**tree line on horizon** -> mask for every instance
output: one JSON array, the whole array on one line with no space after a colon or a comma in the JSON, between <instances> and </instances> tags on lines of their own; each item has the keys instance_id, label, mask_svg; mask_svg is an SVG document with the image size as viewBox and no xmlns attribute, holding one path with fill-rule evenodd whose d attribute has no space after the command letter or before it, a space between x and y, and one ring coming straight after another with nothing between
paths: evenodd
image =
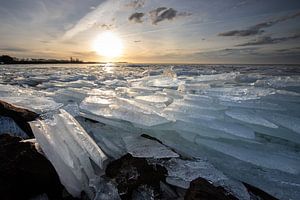
<instances>
[{"instance_id":1,"label":"tree line on horizon","mask_svg":"<svg viewBox=\"0 0 300 200\"><path fill-rule=\"evenodd\" d=\"M84 62L78 59L73 59L72 56L70 60L66 60L48 59L32 59L34 58L28 59L19 59L15 57L12 57L8 55L3 55L1 56L0 57L0 64L45 64L62 63L84 63Z\"/></svg>"}]
</instances>

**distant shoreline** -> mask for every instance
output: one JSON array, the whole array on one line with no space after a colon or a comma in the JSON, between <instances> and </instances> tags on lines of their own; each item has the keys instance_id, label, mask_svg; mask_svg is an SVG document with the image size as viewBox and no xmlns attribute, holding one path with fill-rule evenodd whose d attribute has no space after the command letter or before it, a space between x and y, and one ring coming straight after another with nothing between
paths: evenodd
<instances>
[{"instance_id":1,"label":"distant shoreline","mask_svg":"<svg viewBox=\"0 0 300 200\"><path fill-rule=\"evenodd\" d=\"M0 63L0 65L9 65L24 64L105 64L105 62L17 62L15 63Z\"/></svg>"}]
</instances>

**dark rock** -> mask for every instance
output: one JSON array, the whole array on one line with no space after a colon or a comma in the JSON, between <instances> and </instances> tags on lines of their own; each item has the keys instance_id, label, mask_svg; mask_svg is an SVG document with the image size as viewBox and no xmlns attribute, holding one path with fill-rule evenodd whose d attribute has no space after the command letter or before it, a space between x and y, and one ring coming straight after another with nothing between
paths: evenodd
<instances>
[{"instance_id":1,"label":"dark rock","mask_svg":"<svg viewBox=\"0 0 300 200\"><path fill-rule=\"evenodd\" d=\"M49 161L35 149L34 145L29 142L21 142L22 138L15 137L5 134L0 136L0 196L2 200L13 200L28 199L44 193L51 199L61 199L62 195L63 187L55 170Z\"/></svg>"},{"instance_id":2,"label":"dark rock","mask_svg":"<svg viewBox=\"0 0 300 200\"><path fill-rule=\"evenodd\" d=\"M165 181L167 171L164 167L157 165L152 165L148 164L146 159L142 158L137 158L133 157L129 154L126 155L117 160L114 161L108 164L106 171L106 175L110 178L116 183L119 194L122 199L132 199L133 191L137 190L140 186L152 188L156 196L160 196L160 181Z\"/></svg>"},{"instance_id":3,"label":"dark rock","mask_svg":"<svg viewBox=\"0 0 300 200\"><path fill-rule=\"evenodd\" d=\"M35 120L39 115L38 114L23 108L18 107L8 103L0 100L0 115L12 118L25 133L28 134L29 137L33 137L33 133L31 128L29 124L27 122Z\"/></svg>"},{"instance_id":4,"label":"dark rock","mask_svg":"<svg viewBox=\"0 0 300 200\"><path fill-rule=\"evenodd\" d=\"M198 178L196 179L190 183L190 186L186 193L185 198L183 199L188 200L238 200L237 198L227 192L223 187L219 186L217 186L217 187L210 183L206 180L202 178Z\"/></svg>"},{"instance_id":5,"label":"dark rock","mask_svg":"<svg viewBox=\"0 0 300 200\"><path fill-rule=\"evenodd\" d=\"M247 189L250 195L251 195L251 199L256 200L278 200L278 199L263 191L258 188L255 187L249 184L245 183L243 183Z\"/></svg>"}]
</instances>

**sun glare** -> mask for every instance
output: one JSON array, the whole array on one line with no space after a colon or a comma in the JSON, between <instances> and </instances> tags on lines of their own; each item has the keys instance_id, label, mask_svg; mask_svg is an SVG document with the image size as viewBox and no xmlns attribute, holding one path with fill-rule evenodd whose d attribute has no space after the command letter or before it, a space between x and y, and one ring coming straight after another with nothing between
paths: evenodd
<instances>
[{"instance_id":1,"label":"sun glare","mask_svg":"<svg viewBox=\"0 0 300 200\"><path fill-rule=\"evenodd\" d=\"M108 31L101 34L97 37L93 44L93 48L97 53L98 54L107 58L113 58L118 57L122 55L123 47L123 45L122 41L118 35L112 32Z\"/></svg>"}]
</instances>

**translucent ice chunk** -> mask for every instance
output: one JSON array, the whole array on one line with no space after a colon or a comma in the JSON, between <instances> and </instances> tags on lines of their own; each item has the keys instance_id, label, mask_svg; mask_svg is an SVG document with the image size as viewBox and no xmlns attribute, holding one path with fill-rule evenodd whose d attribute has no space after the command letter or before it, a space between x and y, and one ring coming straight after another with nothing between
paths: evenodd
<instances>
[{"instance_id":1,"label":"translucent ice chunk","mask_svg":"<svg viewBox=\"0 0 300 200\"><path fill-rule=\"evenodd\" d=\"M163 164L166 168L168 172L167 182L186 189L189 188L190 182L198 178L199 177L203 178L207 180L216 186L220 186L224 187L227 191L242 200L251 199L246 189L242 183L230 179L226 176L220 171L219 171L212 165L206 161L201 160L191 161L174 158L169 160L164 162Z\"/></svg>"},{"instance_id":2,"label":"translucent ice chunk","mask_svg":"<svg viewBox=\"0 0 300 200\"><path fill-rule=\"evenodd\" d=\"M137 137L127 136L129 137L124 137L123 139L125 143L127 151L133 156L135 157L154 158L166 158L179 157L179 155L171 150L165 146L155 141L151 140L141 137Z\"/></svg>"},{"instance_id":3,"label":"translucent ice chunk","mask_svg":"<svg viewBox=\"0 0 300 200\"><path fill-rule=\"evenodd\" d=\"M131 122L137 125L148 126L153 126L155 125L170 122L161 115L159 111L156 107L132 100L123 98L111 99L107 99L95 97L88 97L81 103L80 107L82 112L86 112L105 117L117 119Z\"/></svg>"},{"instance_id":4,"label":"translucent ice chunk","mask_svg":"<svg viewBox=\"0 0 300 200\"><path fill-rule=\"evenodd\" d=\"M71 102L75 102L79 104L87 95L86 87L85 89L71 88L67 88L69 89L61 89L55 92L55 95L54 93L53 98L58 102L60 102L66 104Z\"/></svg>"},{"instance_id":5,"label":"translucent ice chunk","mask_svg":"<svg viewBox=\"0 0 300 200\"><path fill-rule=\"evenodd\" d=\"M121 200L117 188L111 183L107 181L100 177L98 177L96 178L91 180L90 182L90 186L93 187L96 192L95 198L92 200Z\"/></svg>"},{"instance_id":6,"label":"translucent ice chunk","mask_svg":"<svg viewBox=\"0 0 300 200\"><path fill-rule=\"evenodd\" d=\"M227 101L235 101L252 100L259 99L262 97L270 95L275 94L276 91L274 89L266 88L259 88L246 86L244 87L230 87L214 88L208 89L203 92L205 94L209 96L217 97L222 100Z\"/></svg>"},{"instance_id":7,"label":"translucent ice chunk","mask_svg":"<svg viewBox=\"0 0 300 200\"><path fill-rule=\"evenodd\" d=\"M242 121L246 123L254 124L263 126L271 128L278 128L278 126L276 124L272 123L261 116L255 112L250 110L245 110L241 109L239 110L229 110L225 112L226 114L227 115L237 120Z\"/></svg>"},{"instance_id":8,"label":"translucent ice chunk","mask_svg":"<svg viewBox=\"0 0 300 200\"><path fill-rule=\"evenodd\" d=\"M0 99L6 102L22 107L40 114L43 113L50 112L48 111L56 110L63 106L63 104L57 103L51 98L47 97L27 96L20 96L16 97L1 97Z\"/></svg>"},{"instance_id":9,"label":"translucent ice chunk","mask_svg":"<svg viewBox=\"0 0 300 200\"><path fill-rule=\"evenodd\" d=\"M271 113L260 112L265 118L273 122L289 129L295 132L300 134L300 118L290 116L277 113Z\"/></svg>"},{"instance_id":10,"label":"translucent ice chunk","mask_svg":"<svg viewBox=\"0 0 300 200\"><path fill-rule=\"evenodd\" d=\"M285 156L275 152L268 152L263 149L258 149L262 147L257 146L256 148L247 148L245 145L241 146L219 142L202 138L196 138L197 143L221 152L223 153L252 164L272 169L275 169L294 174L299 174L300 170L299 165L300 167L300 160L295 157L291 157Z\"/></svg>"},{"instance_id":11,"label":"translucent ice chunk","mask_svg":"<svg viewBox=\"0 0 300 200\"><path fill-rule=\"evenodd\" d=\"M149 102L158 103L167 103L169 100L170 99L164 96L158 95L150 95L148 96L137 96L134 98L141 100Z\"/></svg>"},{"instance_id":12,"label":"translucent ice chunk","mask_svg":"<svg viewBox=\"0 0 300 200\"><path fill-rule=\"evenodd\" d=\"M38 120L30 123L34 134L43 151L56 170L62 183L71 194L76 197L79 197L81 192L85 191L90 198L94 198L95 193L89 185L90 180L94 179L97 175L93 165L97 165L99 169L103 169L103 163L107 158L102 151L72 116L61 108L60 113L53 116L54 119L45 121Z\"/></svg>"}]
</instances>

